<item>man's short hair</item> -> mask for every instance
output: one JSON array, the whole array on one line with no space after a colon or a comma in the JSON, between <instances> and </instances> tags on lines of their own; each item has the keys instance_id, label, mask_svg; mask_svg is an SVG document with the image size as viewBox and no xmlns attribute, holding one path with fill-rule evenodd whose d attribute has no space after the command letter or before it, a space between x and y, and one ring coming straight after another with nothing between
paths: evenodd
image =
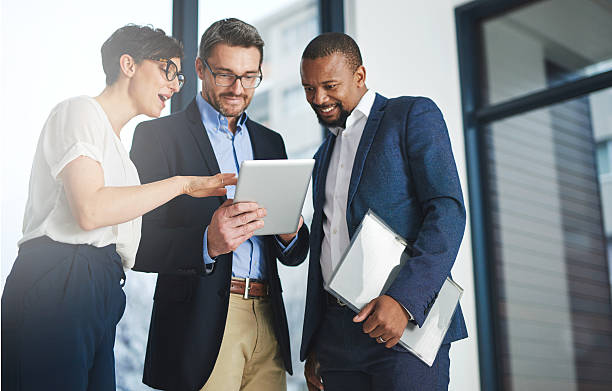
<instances>
[{"instance_id":1,"label":"man's short hair","mask_svg":"<svg viewBox=\"0 0 612 391\"><path fill-rule=\"evenodd\" d=\"M106 77L106 84L110 86L118 79L120 67L119 59L122 55L127 54L131 56L137 64L146 59L156 60L164 58L168 59L173 58L183 58L183 46L177 39L167 36L163 30L154 28L151 26L142 26L129 24L116 30L104 43L101 48L102 62L103 67Z\"/></svg>"},{"instance_id":2,"label":"man's short hair","mask_svg":"<svg viewBox=\"0 0 612 391\"><path fill-rule=\"evenodd\" d=\"M199 48L199 57L205 61L209 58L214 48L217 44L225 44L229 46L237 46L246 48L255 47L260 51L260 58L259 65L263 60L263 52L264 42L255 27L236 18L226 18L213 23L202 35Z\"/></svg>"},{"instance_id":3,"label":"man's short hair","mask_svg":"<svg viewBox=\"0 0 612 391\"><path fill-rule=\"evenodd\" d=\"M358 67L362 65L362 57L358 45L348 34L333 32L321 34L309 42L302 55L302 59L310 59L312 60L328 56L335 53L339 53L344 56L348 65L355 71Z\"/></svg>"}]
</instances>

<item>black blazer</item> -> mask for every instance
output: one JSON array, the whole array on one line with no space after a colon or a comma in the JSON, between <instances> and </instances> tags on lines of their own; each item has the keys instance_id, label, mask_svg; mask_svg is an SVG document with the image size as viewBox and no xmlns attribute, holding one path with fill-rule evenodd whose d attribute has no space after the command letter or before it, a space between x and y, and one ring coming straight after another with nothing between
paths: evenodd
<instances>
[{"instance_id":1,"label":"black blazer","mask_svg":"<svg viewBox=\"0 0 612 391\"><path fill-rule=\"evenodd\" d=\"M219 256L212 273L205 270L203 258L203 235L216 209L225 201L225 197L193 198L184 194L143 216L142 235L134 270L159 273L156 286L144 368L143 382L151 387L168 390L196 390L201 388L208 379L216 361L223 335L228 306L232 263L232 253ZM136 128L130 155L136 166L143 184L177 175L194 175L209 176L220 172L210 141L204 127L194 99L187 109L164 118L143 122ZM276 335L287 372L292 373L288 329L276 259L289 266L299 265L305 258L308 250L309 232L304 224L299 233L299 239L290 252L284 255L273 237L266 237L264 243ZM250 135L255 159L287 159L283 141L280 135L249 119L246 124Z\"/></svg>"}]
</instances>

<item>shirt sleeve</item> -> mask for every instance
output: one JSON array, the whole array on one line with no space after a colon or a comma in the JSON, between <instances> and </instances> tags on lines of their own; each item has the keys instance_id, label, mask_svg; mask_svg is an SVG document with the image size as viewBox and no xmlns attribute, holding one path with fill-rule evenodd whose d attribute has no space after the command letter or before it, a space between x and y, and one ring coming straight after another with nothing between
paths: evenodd
<instances>
[{"instance_id":1,"label":"shirt sleeve","mask_svg":"<svg viewBox=\"0 0 612 391\"><path fill-rule=\"evenodd\" d=\"M209 256L207 244L207 241L208 227L207 227L204 233L203 240L203 258L205 265L210 265L216 262L216 260Z\"/></svg>"},{"instance_id":2,"label":"shirt sleeve","mask_svg":"<svg viewBox=\"0 0 612 391\"><path fill-rule=\"evenodd\" d=\"M44 127L42 141L45 158L53 177L57 178L65 166L80 156L86 156L102 164L103 149L105 126L96 107L91 103L82 98L77 98L60 104L52 113Z\"/></svg>"},{"instance_id":3,"label":"shirt sleeve","mask_svg":"<svg viewBox=\"0 0 612 391\"><path fill-rule=\"evenodd\" d=\"M208 252L207 242L208 226L204 232L203 241L203 259L206 267L215 263L217 259L211 258ZM298 239L299 232L286 247L282 242L278 237L279 236L274 235L274 237L281 249L283 254L287 254L294 246Z\"/></svg>"},{"instance_id":4,"label":"shirt sleeve","mask_svg":"<svg viewBox=\"0 0 612 391\"><path fill-rule=\"evenodd\" d=\"M298 239L299 233L298 233L286 247L276 234L274 237L281 249L283 253L283 254L287 254L294 246Z\"/></svg>"},{"instance_id":5,"label":"shirt sleeve","mask_svg":"<svg viewBox=\"0 0 612 391\"><path fill-rule=\"evenodd\" d=\"M403 308L405 310L409 317L409 321L410 321L414 320L414 316L411 313L403 304L399 303Z\"/></svg>"}]
</instances>

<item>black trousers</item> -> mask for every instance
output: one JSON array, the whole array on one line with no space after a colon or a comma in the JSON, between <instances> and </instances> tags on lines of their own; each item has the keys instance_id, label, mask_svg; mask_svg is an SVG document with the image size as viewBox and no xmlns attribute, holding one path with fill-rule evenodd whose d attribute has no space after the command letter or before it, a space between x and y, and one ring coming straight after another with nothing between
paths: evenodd
<instances>
[{"instance_id":1,"label":"black trousers","mask_svg":"<svg viewBox=\"0 0 612 391\"><path fill-rule=\"evenodd\" d=\"M125 295L122 288L125 281L121 260L113 244L99 249L89 245L74 245L56 242L46 237L40 237L22 244L17 258L7 279L2 298L2 390L115 390L114 345L116 326L123 314L125 307Z\"/></svg>"}]
</instances>

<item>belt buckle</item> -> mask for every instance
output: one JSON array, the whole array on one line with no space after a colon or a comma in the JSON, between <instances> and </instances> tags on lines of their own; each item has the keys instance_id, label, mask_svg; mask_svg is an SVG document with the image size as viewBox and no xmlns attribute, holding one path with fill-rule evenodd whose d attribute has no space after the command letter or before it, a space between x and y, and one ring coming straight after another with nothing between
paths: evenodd
<instances>
[{"instance_id":1,"label":"belt buckle","mask_svg":"<svg viewBox=\"0 0 612 391\"><path fill-rule=\"evenodd\" d=\"M340 300L340 299L336 297L337 304L342 307L346 306L347 304Z\"/></svg>"},{"instance_id":2,"label":"belt buckle","mask_svg":"<svg viewBox=\"0 0 612 391\"><path fill-rule=\"evenodd\" d=\"M243 299L248 299L250 298L249 294L250 288L250 279L248 276L245 280L245 287L243 297Z\"/></svg>"}]
</instances>

